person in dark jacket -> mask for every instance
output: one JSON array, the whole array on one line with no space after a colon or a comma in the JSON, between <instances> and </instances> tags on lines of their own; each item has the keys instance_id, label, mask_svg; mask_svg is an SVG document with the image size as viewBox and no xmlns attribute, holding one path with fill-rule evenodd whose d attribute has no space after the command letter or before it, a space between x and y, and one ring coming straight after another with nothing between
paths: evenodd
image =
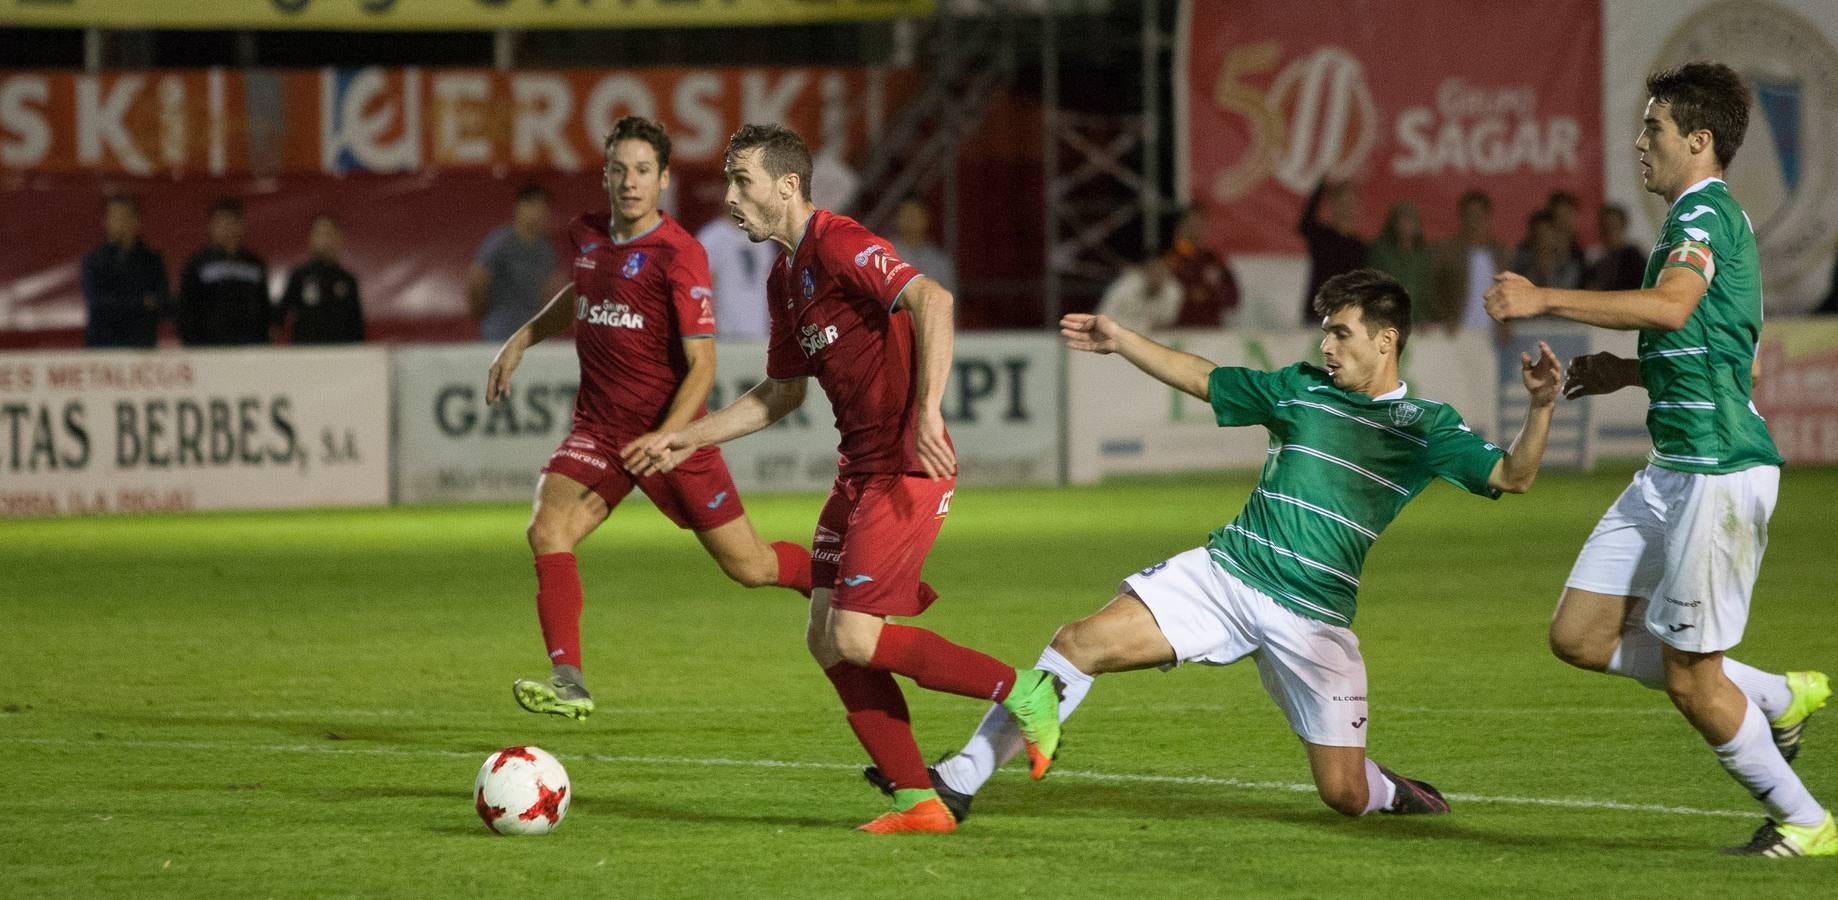
<instances>
[{"instance_id":1,"label":"person in dark jacket","mask_svg":"<svg viewBox=\"0 0 1838 900\"><path fill-rule=\"evenodd\" d=\"M1305 240L1310 261L1307 287L1301 305L1301 323L1306 327L1318 326L1319 318L1314 312L1314 299L1322 284L1332 277L1365 266L1368 247L1356 232L1358 217L1358 196L1351 182L1331 182L1323 180L1314 191L1304 207L1298 223L1298 232ZM1324 200L1328 203L1329 223L1318 222L1318 212Z\"/></svg>"},{"instance_id":2,"label":"person in dark jacket","mask_svg":"<svg viewBox=\"0 0 1838 900\"><path fill-rule=\"evenodd\" d=\"M272 307L267 290L267 268L264 260L243 246L244 227L242 202L234 197L221 197L212 205L209 223L209 242L189 259L180 281L177 316L181 341L187 346L221 346L271 343Z\"/></svg>"},{"instance_id":3,"label":"person in dark jacket","mask_svg":"<svg viewBox=\"0 0 1838 900\"><path fill-rule=\"evenodd\" d=\"M81 283L86 306L85 346L93 348L151 348L156 345L159 320L170 313L171 300L167 273L162 256L140 240L139 198L128 194L112 194L106 199L104 219L105 240L84 257L81 264Z\"/></svg>"},{"instance_id":4,"label":"person in dark jacket","mask_svg":"<svg viewBox=\"0 0 1838 900\"><path fill-rule=\"evenodd\" d=\"M291 272L282 297L278 314L281 332L294 344L358 343L364 341L365 331L357 279L338 262L342 246L342 229L330 213L321 213L313 219L309 239L312 256L308 261Z\"/></svg>"}]
</instances>

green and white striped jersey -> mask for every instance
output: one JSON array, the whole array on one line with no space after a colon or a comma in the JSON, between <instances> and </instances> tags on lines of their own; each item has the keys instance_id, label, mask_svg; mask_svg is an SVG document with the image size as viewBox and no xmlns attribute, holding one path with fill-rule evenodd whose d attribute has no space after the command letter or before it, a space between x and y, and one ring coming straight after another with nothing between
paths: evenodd
<instances>
[{"instance_id":1,"label":"green and white striped jersey","mask_svg":"<svg viewBox=\"0 0 1838 900\"><path fill-rule=\"evenodd\" d=\"M1270 433L1268 455L1254 493L1234 521L1210 534L1207 546L1214 562L1301 616L1348 627L1354 618L1360 576L1366 551L1406 504L1438 476L1470 492L1493 498L1500 493L1487 485L1492 471L1504 451L1470 431L1454 409L1440 402L1405 396L1407 385L1379 398L1338 389L1324 369L1301 363L1273 372L1221 366L1210 374L1210 398L1219 426L1263 425Z\"/></svg>"},{"instance_id":2,"label":"green and white striped jersey","mask_svg":"<svg viewBox=\"0 0 1838 900\"><path fill-rule=\"evenodd\" d=\"M1709 178L1691 187L1673 203L1648 260L1642 287L1653 287L1666 267L1687 267L1703 277L1709 288L1682 329L1672 332L1644 329L1639 332L1638 349L1641 378L1650 395L1646 423L1654 445L1648 462L1663 468L1692 473L1726 473L1782 462L1764 421L1752 403L1751 364L1756 355L1763 314L1761 277L1756 239L1750 222L1721 179Z\"/></svg>"}]
</instances>

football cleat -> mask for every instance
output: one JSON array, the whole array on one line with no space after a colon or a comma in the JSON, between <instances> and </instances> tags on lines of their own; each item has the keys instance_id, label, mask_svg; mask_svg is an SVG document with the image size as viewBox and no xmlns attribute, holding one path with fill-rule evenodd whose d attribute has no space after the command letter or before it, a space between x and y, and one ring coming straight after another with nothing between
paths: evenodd
<instances>
[{"instance_id":1,"label":"football cleat","mask_svg":"<svg viewBox=\"0 0 1838 900\"><path fill-rule=\"evenodd\" d=\"M1804 730L1810 716L1825 705L1831 694L1828 678L1825 673L1810 671L1786 673L1786 676L1793 700L1785 713L1769 723L1772 737L1784 760L1792 764L1800 751Z\"/></svg>"},{"instance_id":2,"label":"football cleat","mask_svg":"<svg viewBox=\"0 0 1838 900\"><path fill-rule=\"evenodd\" d=\"M513 695L518 705L531 712L552 714L583 722L595 710L594 702L587 690L581 684L558 677L552 677L546 681L519 679L514 682Z\"/></svg>"},{"instance_id":3,"label":"football cleat","mask_svg":"<svg viewBox=\"0 0 1838 900\"><path fill-rule=\"evenodd\" d=\"M1058 677L1047 671L1035 669L1017 673L1017 682L1002 703L1013 717L1025 741L1030 763L1030 777L1036 780L1043 779L1056 757L1061 738L1061 726L1058 707L1064 693L1064 686Z\"/></svg>"},{"instance_id":4,"label":"football cleat","mask_svg":"<svg viewBox=\"0 0 1838 900\"><path fill-rule=\"evenodd\" d=\"M1757 830L1747 844L1728 848L1723 851L1726 855L1784 858L1804 856L1838 856L1838 826L1828 811L1823 822L1820 826L1796 826L1780 823L1770 818Z\"/></svg>"},{"instance_id":5,"label":"football cleat","mask_svg":"<svg viewBox=\"0 0 1838 900\"><path fill-rule=\"evenodd\" d=\"M906 810L892 810L859 827L855 830L875 834L928 833L950 833L956 829L957 821L939 799L928 797Z\"/></svg>"},{"instance_id":6,"label":"football cleat","mask_svg":"<svg viewBox=\"0 0 1838 900\"><path fill-rule=\"evenodd\" d=\"M951 813L956 822L961 823L968 818L974 795L957 791L951 788L941 779L934 763L926 769L929 779L940 800ZM869 783L882 793L891 798L895 789L893 782L888 778L875 766L869 766L863 770L863 776ZM942 762L953 754L947 754L937 761Z\"/></svg>"},{"instance_id":7,"label":"football cleat","mask_svg":"<svg viewBox=\"0 0 1838 900\"><path fill-rule=\"evenodd\" d=\"M1400 776L1380 764L1379 771L1396 786L1396 795L1391 805L1379 811L1388 814L1400 815L1411 814L1447 814L1451 807L1439 791L1428 783Z\"/></svg>"}]
</instances>

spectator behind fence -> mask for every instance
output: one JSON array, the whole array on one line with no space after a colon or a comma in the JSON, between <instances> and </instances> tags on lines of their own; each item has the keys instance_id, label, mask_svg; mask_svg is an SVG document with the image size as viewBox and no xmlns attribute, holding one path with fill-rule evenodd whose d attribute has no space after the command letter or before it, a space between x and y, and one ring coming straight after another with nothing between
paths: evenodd
<instances>
[{"instance_id":1,"label":"spectator behind fence","mask_svg":"<svg viewBox=\"0 0 1838 900\"><path fill-rule=\"evenodd\" d=\"M211 207L208 228L210 242L191 256L180 279L177 314L180 339L187 346L226 346L270 343L273 312L267 285L268 272L264 259L242 246L245 231L242 202L235 197L220 197Z\"/></svg>"},{"instance_id":2,"label":"spectator behind fence","mask_svg":"<svg viewBox=\"0 0 1838 900\"><path fill-rule=\"evenodd\" d=\"M1573 193L1565 190L1555 190L1548 195L1545 209L1551 216L1552 224L1561 245L1574 262L1580 273L1586 262L1585 252L1578 238L1577 220L1579 213L1579 200Z\"/></svg>"},{"instance_id":3,"label":"spectator behind fence","mask_svg":"<svg viewBox=\"0 0 1838 900\"><path fill-rule=\"evenodd\" d=\"M1099 303L1097 314L1108 316L1133 331L1144 333L1171 328L1179 317L1182 309L1182 288L1170 270L1166 257L1161 254L1150 257L1140 265L1127 268L1116 277L1106 289Z\"/></svg>"},{"instance_id":4,"label":"spectator behind fence","mask_svg":"<svg viewBox=\"0 0 1838 900\"><path fill-rule=\"evenodd\" d=\"M952 255L931 241L930 228L931 217L927 208L918 198L908 197L899 206L895 217L893 235L894 249L898 257L929 277L954 294L958 291L955 264Z\"/></svg>"},{"instance_id":5,"label":"spectator behind fence","mask_svg":"<svg viewBox=\"0 0 1838 900\"><path fill-rule=\"evenodd\" d=\"M1484 191L1470 190L1458 199L1458 232L1448 240L1437 244L1432 252L1432 272L1431 301L1418 318L1419 322L1441 324L1451 335L1463 328L1482 329L1503 338L1503 332L1486 313L1483 295L1507 258L1506 248L1493 233L1491 199Z\"/></svg>"},{"instance_id":6,"label":"spectator behind fence","mask_svg":"<svg viewBox=\"0 0 1838 900\"><path fill-rule=\"evenodd\" d=\"M769 312L766 304L767 274L779 256L779 245L770 241L752 242L737 224L734 218L725 211L697 231L695 237L707 253L714 295L715 318L720 340L766 341L769 335Z\"/></svg>"},{"instance_id":7,"label":"spectator behind fence","mask_svg":"<svg viewBox=\"0 0 1838 900\"><path fill-rule=\"evenodd\" d=\"M1182 301L1174 328L1218 328L1226 326L1227 318L1241 305L1238 284L1224 256L1207 244L1208 212L1204 204L1195 204L1184 210L1176 226L1173 244L1164 257L1174 278L1181 287Z\"/></svg>"},{"instance_id":8,"label":"spectator behind fence","mask_svg":"<svg viewBox=\"0 0 1838 900\"><path fill-rule=\"evenodd\" d=\"M1555 218L1548 209L1535 211L1528 219L1526 235L1512 261L1511 269L1538 286L1561 289L1575 289L1581 285L1581 268L1556 224Z\"/></svg>"},{"instance_id":9,"label":"spectator behind fence","mask_svg":"<svg viewBox=\"0 0 1838 900\"><path fill-rule=\"evenodd\" d=\"M361 343L366 335L357 279L338 262L342 247L342 231L336 219L329 213L321 213L313 218L309 234L310 259L290 273L279 308L280 331L295 344Z\"/></svg>"},{"instance_id":10,"label":"spectator behind fence","mask_svg":"<svg viewBox=\"0 0 1838 900\"><path fill-rule=\"evenodd\" d=\"M1415 202L1400 199L1388 212L1383 229L1368 251L1368 265L1392 276L1414 300L1428 296L1432 280L1431 250L1425 238L1420 214Z\"/></svg>"},{"instance_id":11,"label":"spectator behind fence","mask_svg":"<svg viewBox=\"0 0 1838 900\"><path fill-rule=\"evenodd\" d=\"M550 221L549 194L537 184L526 184L516 194L512 222L491 232L479 247L468 277L469 311L480 322L481 340L501 344L544 306L559 283L555 273L557 256L549 235Z\"/></svg>"},{"instance_id":12,"label":"spectator behind fence","mask_svg":"<svg viewBox=\"0 0 1838 900\"><path fill-rule=\"evenodd\" d=\"M1635 290L1640 288L1644 275L1646 256L1639 248L1626 239L1627 213L1623 207L1613 204L1604 204L1598 211L1597 221L1599 245L1594 250L1594 258L1584 269L1582 288L1590 290L1603 291Z\"/></svg>"},{"instance_id":13,"label":"spectator behind fence","mask_svg":"<svg viewBox=\"0 0 1838 900\"><path fill-rule=\"evenodd\" d=\"M171 298L167 273L162 256L140 240L139 198L126 194L113 194L106 199L104 221L105 240L84 257L81 264L81 282L86 307L85 346L92 348L150 348L156 345L159 320L170 313Z\"/></svg>"},{"instance_id":14,"label":"spectator behind fence","mask_svg":"<svg viewBox=\"0 0 1838 900\"><path fill-rule=\"evenodd\" d=\"M1310 264L1307 288L1301 302L1301 324L1311 328L1318 326L1319 318L1314 312L1314 299L1322 284L1333 276L1364 267L1368 246L1357 236L1358 196L1351 182L1330 182L1323 179L1304 206L1297 228L1307 244ZM1318 221L1317 214L1324 199L1328 202L1330 222L1325 224Z\"/></svg>"}]
</instances>

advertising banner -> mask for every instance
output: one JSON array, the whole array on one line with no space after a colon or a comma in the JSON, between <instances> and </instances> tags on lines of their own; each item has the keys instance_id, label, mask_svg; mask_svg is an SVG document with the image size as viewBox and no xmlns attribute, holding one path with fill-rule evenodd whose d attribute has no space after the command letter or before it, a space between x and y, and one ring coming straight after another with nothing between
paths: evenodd
<instances>
[{"instance_id":1,"label":"advertising banner","mask_svg":"<svg viewBox=\"0 0 1838 900\"><path fill-rule=\"evenodd\" d=\"M1238 253L1299 253L1304 247L1296 225L1305 200L1322 181L1354 180L1361 198L1356 230L1368 238L1377 234L1393 202L1415 200L1432 239L1454 231L1457 197L1469 189L1485 190L1493 199L1496 233L1517 241L1527 216L1558 188L1576 193L1588 210L1600 199L1602 165L1599 0L1484 5L1406 0L1356 0L1335 4L1330 15L1317 5L1271 0L1189 0L1183 6L1176 65L1178 189L1182 198L1209 206L1213 242Z\"/></svg>"},{"instance_id":2,"label":"advertising banner","mask_svg":"<svg viewBox=\"0 0 1838 900\"><path fill-rule=\"evenodd\" d=\"M126 352L0 354L0 515L10 516L385 504L389 499L389 401L387 351L377 348L276 351L271 349L144 353Z\"/></svg>"},{"instance_id":3,"label":"advertising banner","mask_svg":"<svg viewBox=\"0 0 1838 900\"><path fill-rule=\"evenodd\" d=\"M1788 464L1838 464L1838 321L1815 319L1805 321L1771 322L1763 329L1760 348L1761 378L1754 395L1755 406L1767 420L1770 433Z\"/></svg>"},{"instance_id":4,"label":"advertising banner","mask_svg":"<svg viewBox=\"0 0 1838 900\"><path fill-rule=\"evenodd\" d=\"M1666 201L1643 190L1637 154L1633 147L1646 101L1645 80L1652 71L1690 61L1713 60L1731 66L1748 81L1752 96L1748 130L1724 177L1754 226L1761 257L1766 302L1770 314L1801 313L1814 308L1833 286L1834 258L1838 250L1838 155L1831 150L1838 141L1838 21L1828 0L1723 0L1604 0L1603 139L1607 196L1633 211L1631 234L1641 242L1652 240L1666 212Z\"/></svg>"},{"instance_id":5,"label":"advertising banner","mask_svg":"<svg viewBox=\"0 0 1838 900\"><path fill-rule=\"evenodd\" d=\"M496 349L483 346L403 347L394 352L398 403L397 497L404 503L531 499L540 468L568 433L580 377L573 347L561 342L531 349L518 369L509 400L489 406L483 401L484 376ZM967 484L1053 483L1059 477L1059 384L1056 341L1048 335L959 335L944 409L960 461L960 479ZM837 468L835 419L820 387L812 381L802 408L768 429L721 446L736 485L743 491L824 490L833 482ZM709 405L718 409L753 387L766 371L763 343L722 342L718 346L719 372Z\"/></svg>"},{"instance_id":6,"label":"advertising banner","mask_svg":"<svg viewBox=\"0 0 1838 900\"><path fill-rule=\"evenodd\" d=\"M345 69L192 69L87 73L0 69L0 173L92 172L136 176L191 176L248 173L318 172L335 175L483 171L598 172L604 138L620 116L635 114L662 121L672 137L672 165L719 167L729 135L746 122L774 122L799 130L817 151L849 152L881 129L890 92L901 90L911 77L866 67L806 67L519 70L366 67Z\"/></svg>"},{"instance_id":7,"label":"advertising banner","mask_svg":"<svg viewBox=\"0 0 1838 900\"><path fill-rule=\"evenodd\" d=\"M143 0L0 0L0 24L46 27L445 30L730 26L868 20L931 14L934 0L572 0L564 3L553 0L188 0L178 3Z\"/></svg>"}]
</instances>

